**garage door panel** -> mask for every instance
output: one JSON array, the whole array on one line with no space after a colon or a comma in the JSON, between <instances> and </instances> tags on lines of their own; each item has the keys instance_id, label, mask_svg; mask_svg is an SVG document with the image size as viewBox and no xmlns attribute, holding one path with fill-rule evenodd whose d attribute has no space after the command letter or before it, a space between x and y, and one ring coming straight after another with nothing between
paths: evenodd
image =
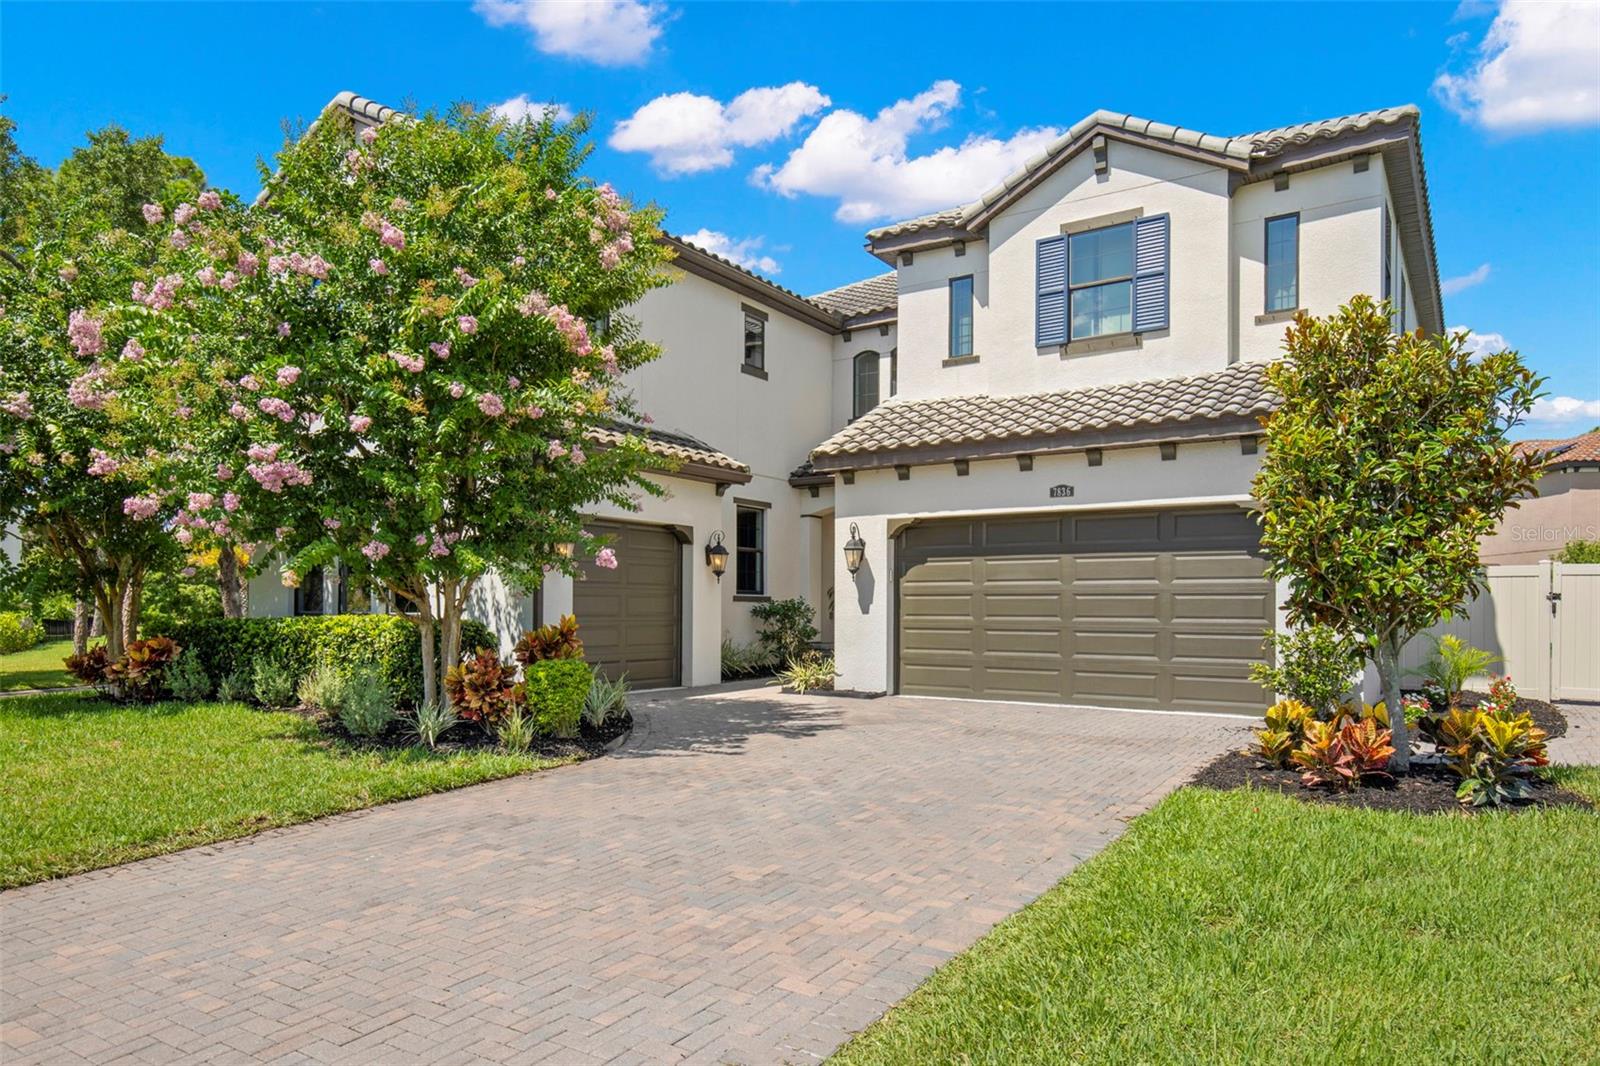
<instances>
[{"instance_id":1,"label":"garage door panel","mask_svg":"<svg viewBox=\"0 0 1600 1066\"><path fill-rule=\"evenodd\" d=\"M1240 511L1202 513L1152 512L1007 521L929 523L903 544L900 591L900 689L908 693L1139 707L1258 712L1266 696L1248 677L1249 665L1263 656L1262 633L1273 625L1275 594L1256 555L1256 526ZM1040 551L1036 539L1053 530L1055 551ZM960 582L940 584L935 576L956 576Z\"/></svg>"},{"instance_id":2,"label":"garage door panel","mask_svg":"<svg viewBox=\"0 0 1600 1066\"><path fill-rule=\"evenodd\" d=\"M592 523L589 531L609 538L622 564L612 571L585 562L581 580L574 583L574 606L587 659L609 678L626 674L631 684L639 688L672 686L681 682L681 596L682 548L673 532L664 528L639 525Z\"/></svg>"}]
</instances>

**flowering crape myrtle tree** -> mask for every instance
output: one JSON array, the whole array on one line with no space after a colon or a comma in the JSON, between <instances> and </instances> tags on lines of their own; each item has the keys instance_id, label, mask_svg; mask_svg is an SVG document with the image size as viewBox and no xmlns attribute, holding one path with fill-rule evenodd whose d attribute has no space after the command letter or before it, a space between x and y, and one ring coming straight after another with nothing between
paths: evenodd
<instances>
[{"instance_id":1,"label":"flowering crape myrtle tree","mask_svg":"<svg viewBox=\"0 0 1600 1066\"><path fill-rule=\"evenodd\" d=\"M580 177L582 124L559 126L551 118L512 125L460 106L444 116L401 117L364 129L333 108L280 154L263 203L237 221L241 244L189 242L204 264L170 279L180 292L205 294L177 316L150 314L139 372L146 395L167 389L171 407L206 405L182 466L177 533L223 530L255 544L257 559L279 558L285 584L295 585L315 568L339 561L420 627L426 698L443 702L443 668L459 660L462 612L470 592L491 567L525 588L576 565L560 548L575 543L602 565L617 565L615 554L581 528L580 512L601 500L632 508L640 493L661 491L643 473L657 463L636 436L600 449L591 434L640 417L614 379L658 354L622 310L668 279L654 211L632 211L614 191ZM185 226L176 216L158 222L176 236Z\"/></svg>"},{"instance_id":2,"label":"flowering crape myrtle tree","mask_svg":"<svg viewBox=\"0 0 1600 1066\"><path fill-rule=\"evenodd\" d=\"M0 525L11 526L43 550L29 553L22 569L71 566L77 595L92 601L105 625L108 654L115 658L137 633L145 576L154 568L180 564L162 524L169 515L167 455L174 439L171 422L145 407L139 393L124 394L115 384L117 364L143 354L124 322L109 321L103 308L122 300L167 252L146 230L140 205L149 198L201 197L205 179L191 161L165 154L158 139L131 140L123 130L109 128L94 135L53 173L35 167L29 195L6 205L4 257L0 264L0 499ZM24 165L8 135L4 139L7 172ZM35 583L40 575L23 572L18 580Z\"/></svg>"},{"instance_id":3,"label":"flowering crape myrtle tree","mask_svg":"<svg viewBox=\"0 0 1600 1066\"><path fill-rule=\"evenodd\" d=\"M1393 767L1407 770L1409 747L1400 699L1400 653L1407 640L1465 606L1483 585L1477 541L1496 527L1507 506L1530 491L1537 475L1536 457L1516 453L1505 436L1531 408L1541 383L1513 351L1475 358L1465 347L1465 336L1394 335L1387 309L1362 296L1325 320L1302 315L1287 332L1286 357L1267 368L1267 382L1282 398L1282 406L1265 420L1266 454L1254 483L1270 577L1289 579L1288 620L1295 625L1322 623L1359 638L1377 666L1394 736Z\"/></svg>"}]
</instances>

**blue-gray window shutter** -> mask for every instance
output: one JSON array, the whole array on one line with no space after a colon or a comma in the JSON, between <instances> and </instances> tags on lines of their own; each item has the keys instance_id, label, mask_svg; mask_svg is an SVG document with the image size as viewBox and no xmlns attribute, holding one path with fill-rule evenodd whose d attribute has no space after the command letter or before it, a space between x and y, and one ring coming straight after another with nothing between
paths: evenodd
<instances>
[{"instance_id":1,"label":"blue-gray window shutter","mask_svg":"<svg viewBox=\"0 0 1600 1066\"><path fill-rule=\"evenodd\" d=\"M1170 265L1169 242L1169 215L1164 214L1135 219L1134 227L1133 332L1138 333L1166 329L1169 325L1169 275Z\"/></svg>"},{"instance_id":2,"label":"blue-gray window shutter","mask_svg":"<svg viewBox=\"0 0 1600 1066\"><path fill-rule=\"evenodd\" d=\"M1066 236L1057 236L1038 240L1036 244L1036 347L1066 345Z\"/></svg>"}]
</instances>

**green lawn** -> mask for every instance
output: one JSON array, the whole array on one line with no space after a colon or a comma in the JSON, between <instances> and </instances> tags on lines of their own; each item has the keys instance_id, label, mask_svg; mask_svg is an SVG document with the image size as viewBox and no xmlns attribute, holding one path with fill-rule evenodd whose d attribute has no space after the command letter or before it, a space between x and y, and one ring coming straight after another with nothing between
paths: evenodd
<instances>
[{"instance_id":1,"label":"green lawn","mask_svg":"<svg viewBox=\"0 0 1600 1066\"><path fill-rule=\"evenodd\" d=\"M27 650L0 656L0 693L37 689L71 687L80 684L64 667L63 659L72 653L72 643L70 639L47 641Z\"/></svg>"},{"instance_id":2,"label":"green lawn","mask_svg":"<svg viewBox=\"0 0 1600 1066\"><path fill-rule=\"evenodd\" d=\"M1600 1061L1600 814L1576 810L1429 817L1318 807L1262 792L1215 792L1188 787L1136 820L1121 839L951 963L839 1053L838 1064L971 1063L1567 1063ZM1600 801L1600 767L1559 770L1564 785Z\"/></svg>"},{"instance_id":3,"label":"green lawn","mask_svg":"<svg viewBox=\"0 0 1600 1066\"><path fill-rule=\"evenodd\" d=\"M310 720L293 714L260 712L240 704L213 703L118 706L86 694L0 698L0 888L13 886L248 834L273 827L556 765L553 760L488 751L436 754L414 749L395 752L364 751L326 741Z\"/></svg>"}]
</instances>

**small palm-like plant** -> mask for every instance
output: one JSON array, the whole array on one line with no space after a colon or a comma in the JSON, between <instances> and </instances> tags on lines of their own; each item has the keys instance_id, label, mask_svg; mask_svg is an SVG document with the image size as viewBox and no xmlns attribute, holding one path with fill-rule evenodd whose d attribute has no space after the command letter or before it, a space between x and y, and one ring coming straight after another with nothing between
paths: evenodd
<instances>
[{"instance_id":1,"label":"small palm-like plant","mask_svg":"<svg viewBox=\"0 0 1600 1066\"><path fill-rule=\"evenodd\" d=\"M417 708L411 720L411 731L422 745L430 749L435 749L441 737L461 720L452 708L435 703L424 703Z\"/></svg>"},{"instance_id":2,"label":"small palm-like plant","mask_svg":"<svg viewBox=\"0 0 1600 1066\"><path fill-rule=\"evenodd\" d=\"M836 676L836 666L833 658L812 655L790 661L769 684L779 685L800 694L815 690L832 690Z\"/></svg>"},{"instance_id":3,"label":"small palm-like plant","mask_svg":"<svg viewBox=\"0 0 1600 1066\"><path fill-rule=\"evenodd\" d=\"M535 725L533 717L524 713L520 705L514 707L495 724L495 733L502 747L507 751L513 753L528 752L535 734Z\"/></svg>"},{"instance_id":4,"label":"small palm-like plant","mask_svg":"<svg viewBox=\"0 0 1600 1066\"><path fill-rule=\"evenodd\" d=\"M1434 652L1423 668L1424 678L1442 690L1447 705L1453 705L1459 701L1462 689L1466 681L1485 672L1498 658L1490 653L1474 647L1452 634L1446 634L1434 639Z\"/></svg>"}]
</instances>

